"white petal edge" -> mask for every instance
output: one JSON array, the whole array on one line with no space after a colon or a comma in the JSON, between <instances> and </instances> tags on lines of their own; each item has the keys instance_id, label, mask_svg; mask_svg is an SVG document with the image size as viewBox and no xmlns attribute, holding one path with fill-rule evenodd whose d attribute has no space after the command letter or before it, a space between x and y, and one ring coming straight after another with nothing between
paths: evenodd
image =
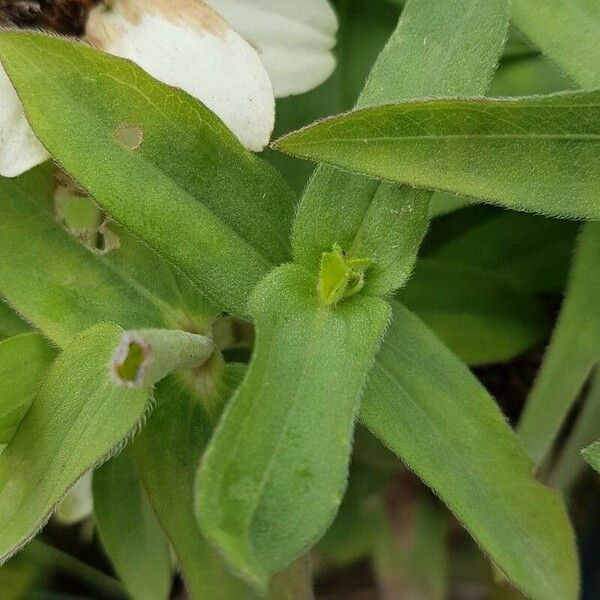
<instances>
[{"instance_id":1,"label":"white petal edge","mask_svg":"<svg viewBox=\"0 0 600 600\"><path fill-rule=\"evenodd\" d=\"M25 116L21 102L4 68L0 64L0 175L4 177L16 177L49 159L50 155L36 137Z\"/></svg>"},{"instance_id":2,"label":"white petal edge","mask_svg":"<svg viewBox=\"0 0 600 600\"><path fill-rule=\"evenodd\" d=\"M328 79L335 69L336 62L332 50L335 45L338 26L336 14L327 0L205 0L217 11L257 50L271 77L276 98L304 93L316 87Z\"/></svg>"},{"instance_id":3,"label":"white petal edge","mask_svg":"<svg viewBox=\"0 0 600 600\"><path fill-rule=\"evenodd\" d=\"M248 149L261 151L269 142L274 125L275 111L273 91L269 76L256 51L211 8L199 0L112 0L110 9L101 4L91 12L86 28L86 39L94 45L114 55L130 59L154 77L167 84L180 88L201 101L221 119Z\"/></svg>"}]
</instances>

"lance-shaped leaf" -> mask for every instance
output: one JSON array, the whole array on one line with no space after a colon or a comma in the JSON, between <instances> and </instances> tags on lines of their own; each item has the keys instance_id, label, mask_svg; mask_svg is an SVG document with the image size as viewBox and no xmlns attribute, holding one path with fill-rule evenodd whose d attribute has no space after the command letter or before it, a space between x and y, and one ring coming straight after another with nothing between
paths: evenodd
<instances>
[{"instance_id":1,"label":"lance-shaped leaf","mask_svg":"<svg viewBox=\"0 0 600 600\"><path fill-rule=\"evenodd\" d=\"M195 519L193 491L195 475L199 461L212 433L212 423L202 404L207 402L214 406L215 399L207 399L205 395L198 397L178 376L169 376L155 388L156 405L144 429L133 445L139 472L151 503L161 524L168 536L179 561L181 572L193 600L211 600L218 598L225 600L258 600L249 586L231 574L224 561L203 536ZM217 401L221 404L239 384L244 371L242 365L227 365L216 385ZM285 577L290 585L297 585L299 573L294 577L287 571ZM272 600L280 600L289 596L274 596Z\"/></svg>"},{"instance_id":2,"label":"lance-shaped leaf","mask_svg":"<svg viewBox=\"0 0 600 600\"><path fill-rule=\"evenodd\" d=\"M600 85L600 73L598 67L600 63L600 4L594 0L512 0L511 17L516 26L537 46L546 54L555 61L582 87L591 87Z\"/></svg>"},{"instance_id":3,"label":"lance-shaped leaf","mask_svg":"<svg viewBox=\"0 0 600 600\"><path fill-rule=\"evenodd\" d=\"M112 216L188 276L216 303L237 314L244 314L247 296L272 262L282 262L288 255L288 240L294 196L272 168L243 148L236 138L210 110L183 92L161 84L132 63L102 53L85 45L35 33L3 32L0 36L0 58L20 96L35 133L60 164Z\"/></svg>"},{"instance_id":4,"label":"lance-shaped leaf","mask_svg":"<svg viewBox=\"0 0 600 600\"><path fill-rule=\"evenodd\" d=\"M600 250L600 232L596 224L589 224L584 227L572 269L571 283L551 345L547 352L540 376L529 399L520 427L520 434L539 462L552 444L557 432L589 373L593 363L600 358L599 346L593 337L600 327L600 318L594 297L598 292L600 281L595 275L597 271L595 260ZM543 3L538 0L515 0L513 10L515 22L522 32L563 69L580 86L586 88L600 86L599 52L600 44L600 5L592 0L551 0Z\"/></svg>"},{"instance_id":5,"label":"lance-shaped leaf","mask_svg":"<svg viewBox=\"0 0 600 600\"><path fill-rule=\"evenodd\" d=\"M167 534L179 561L181 573L194 600L207 600L217 597L245 600L253 597L250 591L241 581L229 574L223 561L204 538L199 529L194 516L193 485L198 462L210 438L212 425L201 403L176 376L170 376L156 387L156 405L144 429L136 440L133 447L142 480L150 501L162 526Z\"/></svg>"},{"instance_id":6,"label":"lance-shaped leaf","mask_svg":"<svg viewBox=\"0 0 600 600\"><path fill-rule=\"evenodd\" d=\"M534 600L576 600L578 593L578 569L573 533L564 507L558 495L536 481L533 474L533 464L493 400L463 364L411 312L394 302L394 319L367 384L360 413L361 420L421 478L437 493L506 576Z\"/></svg>"},{"instance_id":7,"label":"lance-shaped leaf","mask_svg":"<svg viewBox=\"0 0 600 600\"><path fill-rule=\"evenodd\" d=\"M593 219L600 219L600 177L597 167L600 157L600 91L564 93L519 99L448 99L412 101L364 109L329 119L285 137L275 144L277 149L390 181L466 195L514 209L553 215Z\"/></svg>"},{"instance_id":8,"label":"lance-shaped leaf","mask_svg":"<svg viewBox=\"0 0 600 600\"><path fill-rule=\"evenodd\" d=\"M600 441L589 446L582 450L582 454L586 461L600 474Z\"/></svg>"},{"instance_id":9,"label":"lance-shaped leaf","mask_svg":"<svg viewBox=\"0 0 600 600\"><path fill-rule=\"evenodd\" d=\"M116 325L100 324L85 331L72 342L51 366L31 407L8 446L0 456L0 562L5 561L34 535L45 523L65 494L86 471L102 462L124 442L138 427L148 406L151 389L133 389L117 385L109 371L108 365L123 332Z\"/></svg>"},{"instance_id":10,"label":"lance-shaped leaf","mask_svg":"<svg viewBox=\"0 0 600 600\"><path fill-rule=\"evenodd\" d=\"M55 357L57 353L39 333L33 332L15 336L0 342L0 444L5 444L9 442L21 420L29 408L37 392L44 374Z\"/></svg>"},{"instance_id":11,"label":"lance-shaped leaf","mask_svg":"<svg viewBox=\"0 0 600 600\"><path fill-rule=\"evenodd\" d=\"M98 322L112 321L129 330L144 327L166 327L203 331L216 312L190 282L174 272L155 253L119 230L120 247L103 256L93 255L58 223L48 209L52 201L51 194L55 185L53 171L49 165L44 165L17 179L0 179L0 292L23 315L57 344L64 347L79 333Z\"/></svg>"},{"instance_id":12,"label":"lance-shaped leaf","mask_svg":"<svg viewBox=\"0 0 600 600\"><path fill-rule=\"evenodd\" d=\"M415 272L405 288L397 294L398 299L419 316L449 348L468 364L473 365L504 361L514 357L542 341L549 330L549 323L544 313L544 307L538 302L501 279L492 271L461 264L430 259L419 259Z\"/></svg>"},{"instance_id":13,"label":"lance-shaped leaf","mask_svg":"<svg viewBox=\"0 0 600 600\"><path fill-rule=\"evenodd\" d=\"M600 371L596 368L582 407L564 445L561 449L558 458L554 464L548 478L550 484L564 493L568 497L570 491L584 469L585 463L582 458L581 452L583 448L596 441L600 435Z\"/></svg>"},{"instance_id":14,"label":"lance-shaped leaf","mask_svg":"<svg viewBox=\"0 0 600 600\"><path fill-rule=\"evenodd\" d=\"M399 24L376 63L358 102L359 107L419 97L484 94L501 53L508 26L508 2L504 0L446 0L442 3L435 0L412 0L405 8ZM373 294L385 294L403 285L410 274L428 222L430 193L401 186L384 184L323 167L317 170L304 195L295 221L292 241L295 260L313 272L318 270L322 254L337 244L351 257L368 258L373 262L364 288Z\"/></svg>"},{"instance_id":15,"label":"lance-shaped leaf","mask_svg":"<svg viewBox=\"0 0 600 600\"><path fill-rule=\"evenodd\" d=\"M133 600L163 600L169 597L171 586L171 558L168 542L158 522L140 481L131 452L129 448L95 471L93 480L94 510L98 530L102 543L116 570ZM174 510L180 510L179 506L173 506Z\"/></svg>"},{"instance_id":16,"label":"lance-shaped leaf","mask_svg":"<svg viewBox=\"0 0 600 600\"><path fill-rule=\"evenodd\" d=\"M541 463L552 445L573 404L595 365L600 361L600 311L598 305L598 298L600 294L600 274L597 266L600 260L600 223L589 223L583 229L578 243L566 296L539 374L530 393L518 429L520 437L537 464Z\"/></svg>"},{"instance_id":17,"label":"lance-shaped leaf","mask_svg":"<svg viewBox=\"0 0 600 600\"><path fill-rule=\"evenodd\" d=\"M259 587L264 587L270 575L286 566L318 540L332 520L340 504L345 488L354 421L362 386L389 317L389 306L380 299L355 295L331 306L317 300L316 281L300 266L286 265L270 274L259 286L251 299L250 308L257 325L257 346L247 375L228 407L203 459L197 483L197 508L200 525L207 537L219 547L234 567Z\"/></svg>"}]
</instances>

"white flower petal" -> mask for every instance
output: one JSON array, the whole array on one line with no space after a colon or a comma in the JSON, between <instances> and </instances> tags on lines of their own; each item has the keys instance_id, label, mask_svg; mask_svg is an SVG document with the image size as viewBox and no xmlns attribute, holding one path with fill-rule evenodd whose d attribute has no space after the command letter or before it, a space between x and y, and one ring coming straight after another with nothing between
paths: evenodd
<instances>
[{"instance_id":1,"label":"white flower petal","mask_svg":"<svg viewBox=\"0 0 600 600\"><path fill-rule=\"evenodd\" d=\"M15 177L46 161L50 156L34 134L24 114L21 102L4 68L0 64L0 175L6 177Z\"/></svg>"},{"instance_id":2,"label":"white flower petal","mask_svg":"<svg viewBox=\"0 0 600 600\"><path fill-rule=\"evenodd\" d=\"M90 470L82 476L62 502L55 515L55 519L63 525L71 525L79 522L90 516L93 511L92 476L92 471Z\"/></svg>"},{"instance_id":3,"label":"white flower petal","mask_svg":"<svg viewBox=\"0 0 600 600\"><path fill-rule=\"evenodd\" d=\"M338 25L335 13L327 0L205 0L216 10L258 51L271 77L276 98L307 92L324 82L332 73L335 68L335 59L331 51L335 44Z\"/></svg>"},{"instance_id":4,"label":"white flower petal","mask_svg":"<svg viewBox=\"0 0 600 600\"><path fill-rule=\"evenodd\" d=\"M86 36L89 42L110 53L134 61L151 75L167 84L179 87L198 99L215 112L248 148L258 151L268 144L274 124L274 97L269 76L256 51L233 30L216 12L199 0L113 0L109 11L104 4L95 8L90 15L86 29Z\"/></svg>"}]
</instances>

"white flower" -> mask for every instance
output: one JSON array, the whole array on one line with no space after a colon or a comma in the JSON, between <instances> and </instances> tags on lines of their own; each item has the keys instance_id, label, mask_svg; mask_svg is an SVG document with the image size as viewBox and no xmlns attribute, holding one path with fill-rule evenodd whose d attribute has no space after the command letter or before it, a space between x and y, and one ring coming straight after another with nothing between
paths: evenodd
<instances>
[{"instance_id":1,"label":"white flower","mask_svg":"<svg viewBox=\"0 0 600 600\"><path fill-rule=\"evenodd\" d=\"M335 68L335 60L331 51L335 43L337 20L328 0L165 0L106 0L90 12L85 35L88 42L112 54L132 60L157 79L184 90L201 101L220 117L247 148L258 152L267 145L274 125L275 113L274 98L306 92L326 80ZM0 176L15 176L44 161L49 156L35 137L24 117L20 102L5 73L0 66Z\"/></svg>"},{"instance_id":2,"label":"white flower","mask_svg":"<svg viewBox=\"0 0 600 600\"><path fill-rule=\"evenodd\" d=\"M0 64L0 175L7 177L14 177L47 160L50 156L35 136L23 112L23 108L15 90L3 67Z\"/></svg>"}]
</instances>

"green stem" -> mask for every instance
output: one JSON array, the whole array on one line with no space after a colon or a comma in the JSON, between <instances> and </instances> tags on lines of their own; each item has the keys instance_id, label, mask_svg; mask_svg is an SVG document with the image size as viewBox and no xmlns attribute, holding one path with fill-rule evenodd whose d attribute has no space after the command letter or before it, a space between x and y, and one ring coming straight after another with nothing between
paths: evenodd
<instances>
[{"instance_id":1,"label":"green stem","mask_svg":"<svg viewBox=\"0 0 600 600\"><path fill-rule=\"evenodd\" d=\"M107 595L108 597L121 600L128 598L126 591L120 582L72 556L56 548L38 540L33 540L28 548L28 552L31 557L45 565L49 564L56 568L65 572L82 582Z\"/></svg>"}]
</instances>

